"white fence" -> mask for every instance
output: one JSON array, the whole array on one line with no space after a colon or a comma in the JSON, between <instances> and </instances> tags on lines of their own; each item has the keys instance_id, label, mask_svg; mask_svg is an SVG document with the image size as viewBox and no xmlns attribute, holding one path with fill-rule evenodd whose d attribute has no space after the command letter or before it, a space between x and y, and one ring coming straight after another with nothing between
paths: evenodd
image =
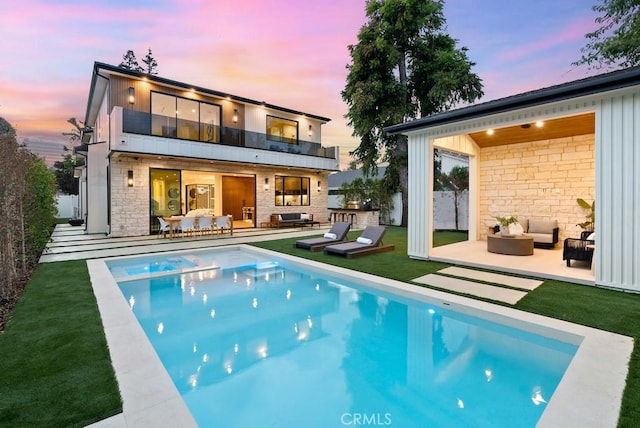
<instances>
[{"instance_id":1,"label":"white fence","mask_svg":"<svg viewBox=\"0 0 640 428\"><path fill-rule=\"evenodd\" d=\"M455 214L455 200L453 191L434 191L433 210L434 208L433 228L436 230L468 230L468 191L461 192L458 198L458 226L456 229ZM400 225L402 216L402 205L401 194L397 193L393 199L394 209L391 214L389 224L394 225ZM341 208L342 197L338 195L329 195L329 208Z\"/></svg>"},{"instance_id":2,"label":"white fence","mask_svg":"<svg viewBox=\"0 0 640 428\"><path fill-rule=\"evenodd\" d=\"M464 191L459 194L457 202L458 212L458 223L456 228L455 203L454 191L434 191L433 194L433 226L434 230L468 230L468 191Z\"/></svg>"},{"instance_id":3,"label":"white fence","mask_svg":"<svg viewBox=\"0 0 640 428\"><path fill-rule=\"evenodd\" d=\"M78 218L78 195L56 194L57 210L56 218Z\"/></svg>"}]
</instances>

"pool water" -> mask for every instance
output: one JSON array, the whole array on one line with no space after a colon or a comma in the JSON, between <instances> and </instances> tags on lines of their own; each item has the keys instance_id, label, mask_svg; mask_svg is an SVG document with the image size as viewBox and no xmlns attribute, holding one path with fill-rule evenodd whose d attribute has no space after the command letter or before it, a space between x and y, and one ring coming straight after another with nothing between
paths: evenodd
<instances>
[{"instance_id":1,"label":"pool water","mask_svg":"<svg viewBox=\"0 0 640 428\"><path fill-rule=\"evenodd\" d=\"M236 251L197 257L215 268L122 281L118 285L200 427L298 427L390 426L403 427L534 427L576 351L577 346L367 287L286 262Z\"/></svg>"}]
</instances>

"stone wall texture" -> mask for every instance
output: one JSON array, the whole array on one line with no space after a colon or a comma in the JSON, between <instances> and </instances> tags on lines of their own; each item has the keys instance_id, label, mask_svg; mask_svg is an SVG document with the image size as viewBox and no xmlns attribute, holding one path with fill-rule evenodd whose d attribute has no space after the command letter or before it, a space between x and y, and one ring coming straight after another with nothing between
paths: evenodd
<instances>
[{"instance_id":1,"label":"stone wall texture","mask_svg":"<svg viewBox=\"0 0 640 428\"><path fill-rule=\"evenodd\" d=\"M594 134L484 148L480 152L480 187L479 191L480 219L480 238L485 240L488 227L497 223L494 217L515 215L519 220L529 219L542 220L558 220L561 240L566 237L578 237L582 229L576 224L585 221L587 212L577 204L576 199L580 197L591 203L595 198L595 157Z\"/></svg>"}]
</instances>

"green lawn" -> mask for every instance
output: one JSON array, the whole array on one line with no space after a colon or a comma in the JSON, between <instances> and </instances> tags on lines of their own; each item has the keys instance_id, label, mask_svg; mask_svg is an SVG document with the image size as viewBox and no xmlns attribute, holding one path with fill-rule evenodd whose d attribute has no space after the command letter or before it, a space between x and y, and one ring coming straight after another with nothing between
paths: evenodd
<instances>
[{"instance_id":1,"label":"green lawn","mask_svg":"<svg viewBox=\"0 0 640 428\"><path fill-rule=\"evenodd\" d=\"M121 401L108 352L102 325L84 261L74 261L38 265L35 272L4 331L0 336L0 359L2 370L0 377L0 427L80 427L121 412Z\"/></svg>"},{"instance_id":2,"label":"green lawn","mask_svg":"<svg viewBox=\"0 0 640 428\"><path fill-rule=\"evenodd\" d=\"M82 426L120 412L121 404L96 303L92 292L85 261L40 264L4 333L0 334L0 358L2 370L0 377L0 427L65 427ZM640 336L640 295L631 294L549 280L514 306L519 309L631 336L638 340ZM447 265L409 259L406 254L406 228L387 227L384 243L396 245L395 251L351 260L292 248L295 238L254 244L260 247L398 280L406 281L438 270ZM619 427L636 427L640 416L640 352L637 345L633 352ZM458 232L438 232L434 234L434 244L439 245L466 239L466 234ZM350 238L359 234L351 231Z\"/></svg>"}]
</instances>

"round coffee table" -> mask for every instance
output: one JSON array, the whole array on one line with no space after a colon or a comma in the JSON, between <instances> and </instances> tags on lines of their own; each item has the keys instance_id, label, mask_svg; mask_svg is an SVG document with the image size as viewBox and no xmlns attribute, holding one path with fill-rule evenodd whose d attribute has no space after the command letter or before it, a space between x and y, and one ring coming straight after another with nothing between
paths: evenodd
<instances>
[{"instance_id":1,"label":"round coffee table","mask_svg":"<svg viewBox=\"0 0 640 428\"><path fill-rule=\"evenodd\" d=\"M515 255L524 256L533 255L533 249L534 247L533 238L525 235L506 237L499 234L487 235L487 249L489 252L508 255Z\"/></svg>"}]
</instances>

